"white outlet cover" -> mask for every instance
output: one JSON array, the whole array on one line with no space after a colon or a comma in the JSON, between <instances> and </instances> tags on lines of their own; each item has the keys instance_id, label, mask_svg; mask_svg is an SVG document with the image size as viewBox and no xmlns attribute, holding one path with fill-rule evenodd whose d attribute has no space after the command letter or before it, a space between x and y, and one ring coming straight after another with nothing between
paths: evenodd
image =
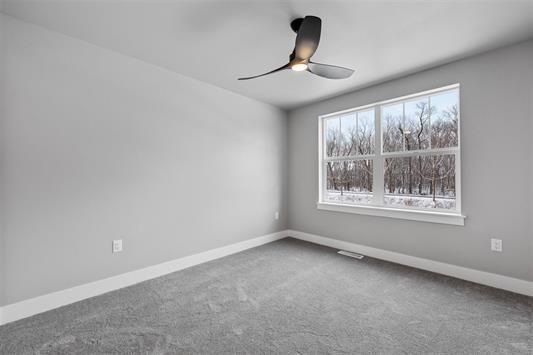
<instances>
[{"instance_id":1,"label":"white outlet cover","mask_svg":"<svg viewBox=\"0 0 533 355\"><path fill-rule=\"evenodd\" d=\"M121 252L123 248L123 245L122 240L113 240L112 247L113 254L114 253Z\"/></svg>"},{"instance_id":2,"label":"white outlet cover","mask_svg":"<svg viewBox=\"0 0 533 355\"><path fill-rule=\"evenodd\" d=\"M502 245L503 243L501 239L492 238L491 241L491 250L494 251L498 252L502 252Z\"/></svg>"},{"instance_id":3,"label":"white outlet cover","mask_svg":"<svg viewBox=\"0 0 533 355\"><path fill-rule=\"evenodd\" d=\"M277 221L279 218L279 212L275 212L274 217Z\"/></svg>"}]
</instances>

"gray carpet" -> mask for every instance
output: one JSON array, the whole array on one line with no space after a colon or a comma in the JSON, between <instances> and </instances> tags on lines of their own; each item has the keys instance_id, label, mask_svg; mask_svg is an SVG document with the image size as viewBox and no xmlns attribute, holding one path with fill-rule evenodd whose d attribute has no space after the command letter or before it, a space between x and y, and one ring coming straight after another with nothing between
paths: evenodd
<instances>
[{"instance_id":1,"label":"gray carpet","mask_svg":"<svg viewBox=\"0 0 533 355\"><path fill-rule=\"evenodd\" d=\"M288 238L253 249L67 306L0 327L0 354L141 354L210 353L214 354L243 353L257 354L262 353L293 354L298 353L431 354L532 354L533 344L532 314L533 302L531 298L391 263L369 258L360 261L336 254L336 250Z\"/></svg>"}]
</instances>

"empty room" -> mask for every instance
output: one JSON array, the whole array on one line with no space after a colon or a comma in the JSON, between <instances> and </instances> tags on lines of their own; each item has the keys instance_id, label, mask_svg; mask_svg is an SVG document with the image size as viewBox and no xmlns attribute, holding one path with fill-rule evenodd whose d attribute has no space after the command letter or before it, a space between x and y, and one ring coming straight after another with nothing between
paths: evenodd
<instances>
[{"instance_id":1,"label":"empty room","mask_svg":"<svg viewBox=\"0 0 533 355\"><path fill-rule=\"evenodd\" d=\"M533 354L533 0L0 0L0 355L41 354Z\"/></svg>"}]
</instances>

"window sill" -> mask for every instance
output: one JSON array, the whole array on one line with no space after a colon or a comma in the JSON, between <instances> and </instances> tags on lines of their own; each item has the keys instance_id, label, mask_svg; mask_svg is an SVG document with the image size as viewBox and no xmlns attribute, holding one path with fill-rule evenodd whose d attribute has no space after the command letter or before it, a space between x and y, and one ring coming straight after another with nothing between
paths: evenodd
<instances>
[{"instance_id":1,"label":"window sill","mask_svg":"<svg viewBox=\"0 0 533 355\"><path fill-rule=\"evenodd\" d=\"M427 222L445 224L464 226L464 219L467 217L457 213L439 212L435 211L409 210L384 207L355 205L347 205L325 202L317 202L317 209L339 212L352 213L366 215L386 217Z\"/></svg>"}]
</instances>

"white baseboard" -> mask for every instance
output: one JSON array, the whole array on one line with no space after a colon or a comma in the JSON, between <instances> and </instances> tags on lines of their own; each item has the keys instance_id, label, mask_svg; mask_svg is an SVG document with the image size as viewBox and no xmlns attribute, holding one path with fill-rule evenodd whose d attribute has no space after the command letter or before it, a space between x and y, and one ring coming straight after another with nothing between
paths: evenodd
<instances>
[{"instance_id":1,"label":"white baseboard","mask_svg":"<svg viewBox=\"0 0 533 355\"><path fill-rule=\"evenodd\" d=\"M248 240L173 260L156 265L118 275L104 279L59 291L0 307L0 325L8 323L56 308L128 286L203 263L229 255L274 241L283 238L287 236L287 231L281 231Z\"/></svg>"},{"instance_id":2,"label":"white baseboard","mask_svg":"<svg viewBox=\"0 0 533 355\"><path fill-rule=\"evenodd\" d=\"M288 230L288 236L298 239L338 249L345 250L369 256L375 258L393 262L457 278L525 295L529 296L533 296L533 282L492 273L477 270L440 262L384 250L321 236L293 230Z\"/></svg>"},{"instance_id":3,"label":"white baseboard","mask_svg":"<svg viewBox=\"0 0 533 355\"><path fill-rule=\"evenodd\" d=\"M229 255L290 236L294 238L330 247L349 251L445 275L530 296L533 296L533 282L444 263L375 248L294 230L286 230L188 256L126 273L26 300L0 307L0 325L8 323L82 300L122 288Z\"/></svg>"}]
</instances>

